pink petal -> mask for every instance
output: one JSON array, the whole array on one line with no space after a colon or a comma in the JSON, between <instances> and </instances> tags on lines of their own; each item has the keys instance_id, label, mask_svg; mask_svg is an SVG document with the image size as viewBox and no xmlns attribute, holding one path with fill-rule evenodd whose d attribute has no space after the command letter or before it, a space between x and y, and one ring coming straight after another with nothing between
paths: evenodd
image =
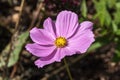
<instances>
[{"instance_id":1,"label":"pink petal","mask_svg":"<svg viewBox=\"0 0 120 80\"><path fill-rule=\"evenodd\" d=\"M92 31L93 27L93 23L89 21L85 21L83 22L79 25L77 29L72 36L71 36L67 39L72 38L76 38L80 36L86 32L88 32L86 30L93 32Z\"/></svg>"},{"instance_id":2,"label":"pink petal","mask_svg":"<svg viewBox=\"0 0 120 80\"><path fill-rule=\"evenodd\" d=\"M55 38L52 34L47 31L43 29L33 28L30 32L30 36L32 40L36 43L43 45L53 45L54 43Z\"/></svg>"},{"instance_id":3,"label":"pink petal","mask_svg":"<svg viewBox=\"0 0 120 80\"><path fill-rule=\"evenodd\" d=\"M39 58L39 59L35 61L35 65L39 68L41 67L41 68L46 65L50 64L56 61L59 62L60 60L59 59L59 55L58 57L60 50L55 49L51 54L46 57Z\"/></svg>"},{"instance_id":4,"label":"pink petal","mask_svg":"<svg viewBox=\"0 0 120 80\"><path fill-rule=\"evenodd\" d=\"M74 54L76 53L72 51L68 48L56 48L58 49L54 50L54 52L48 56L47 57L43 57L35 61L35 65L39 67L38 68L42 67L41 68L46 65L50 64L54 62L60 62L65 56L69 56Z\"/></svg>"},{"instance_id":5,"label":"pink petal","mask_svg":"<svg viewBox=\"0 0 120 80\"><path fill-rule=\"evenodd\" d=\"M74 12L68 11L63 11L59 13L57 17L56 24L56 31L58 36L62 36L67 38L68 37L70 36L74 33L78 26L78 17Z\"/></svg>"},{"instance_id":6,"label":"pink petal","mask_svg":"<svg viewBox=\"0 0 120 80\"><path fill-rule=\"evenodd\" d=\"M67 47L60 49L59 58L60 60L64 58L66 56L70 56L76 53L76 51L75 50L71 50L71 48Z\"/></svg>"},{"instance_id":7,"label":"pink petal","mask_svg":"<svg viewBox=\"0 0 120 80\"><path fill-rule=\"evenodd\" d=\"M52 33L52 35L56 36L56 32L55 34L56 31L55 24L52 20L51 18L47 18L44 22L43 27L44 25L44 29L51 33Z\"/></svg>"},{"instance_id":8,"label":"pink petal","mask_svg":"<svg viewBox=\"0 0 120 80\"><path fill-rule=\"evenodd\" d=\"M29 52L38 57L45 57L49 55L54 51L56 47L54 46L49 46L45 45L45 46L34 43L32 44L27 44L25 47Z\"/></svg>"},{"instance_id":9,"label":"pink petal","mask_svg":"<svg viewBox=\"0 0 120 80\"><path fill-rule=\"evenodd\" d=\"M80 33L79 30L76 35L69 39L69 44L68 42L69 45L68 46L70 49L75 51L75 49L77 53L78 52L83 53L87 51L87 50L94 41L94 36L93 32L89 30L86 30Z\"/></svg>"},{"instance_id":10,"label":"pink petal","mask_svg":"<svg viewBox=\"0 0 120 80\"><path fill-rule=\"evenodd\" d=\"M85 21L80 24L80 29L81 31L89 29L90 30L92 30L93 26L93 23L89 21Z\"/></svg>"}]
</instances>

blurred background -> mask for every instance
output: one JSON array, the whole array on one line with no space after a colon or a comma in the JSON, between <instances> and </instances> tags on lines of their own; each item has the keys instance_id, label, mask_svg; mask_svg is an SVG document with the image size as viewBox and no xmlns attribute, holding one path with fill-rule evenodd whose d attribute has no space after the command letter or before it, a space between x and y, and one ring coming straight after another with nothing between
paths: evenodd
<instances>
[{"instance_id":1,"label":"blurred background","mask_svg":"<svg viewBox=\"0 0 120 80\"><path fill-rule=\"evenodd\" d=\"M65 67L63 62L59 63L55 63L51 64L39 69L34 65L34 62L37 58L26 51L24 46L28 43L32 42L29 37L29 30L34 27L36 26L42 28L43 23L46 18L50 17L54 20L55 20L58 13L63 10L69 10L75 12L79 17L79 22L81 22L87 20L91 21L94 23L94 27L93 31L95 35L96 40L85 54L66 57L72 76L74 80L120 80L120 0L0 0L0 80L69 80Z\"/></svg>"}]
</instances>

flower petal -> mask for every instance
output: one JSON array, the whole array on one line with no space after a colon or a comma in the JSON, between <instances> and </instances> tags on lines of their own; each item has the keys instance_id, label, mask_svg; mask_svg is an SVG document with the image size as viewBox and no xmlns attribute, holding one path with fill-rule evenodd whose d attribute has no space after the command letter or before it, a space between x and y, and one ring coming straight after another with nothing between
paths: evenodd
<instances>
[{"instance_id":1,"label":"flower petal","mask_svg":"<svg viewBox=\"0 0 120 80\"><path fill-rule=\"evenodd\" d=\"M53 51L53 53L46 57L43 57L35 61L35 65L39 67L38 68L42 67L41 68L46 65L50 64L54 62L60 62L65 56L69 56L74 54L76 53L70 50L68 49L70 48L57 48L57 49Z\"/></svg>"},{"instance_id":2,"label":"flower petal","mask_svg":"<svg viewBox=\"0 0 120 80\"><path fill-rule=\"evenodd\" d=\"M41 67L41 68L46 65L50 64L56 61L59 62L59 55L58 57L60 50L55 49L52 53L53 54L51 54L46 57L42 57L35 61L35 65L39 68Z\"/></svg>"},{"instance_id":3,"label":"flower petal","mask_svg":"<svg viewBox=\"0 0 120 80\"><path fill-rule=\"evenodd\" d=\"M83 22L79 25L77 29L72 36L71 35L68 39L72 38L76 38L80 36L86 32L89 31L93 32L92 31L93 27L93 23L89 21L85 21Z\"/></svg>"},{"instance_id":4,"label":"flower petal","mask_svg":"<svg viewBox=\"0 0 120 80\"><path fill-rule=\"evenodd\" d=\"M78 18L77 14L73 13L75 12L67 11L63 11L59 13L57 17L56 24L55 22L56 26L56 31L58 36L62 36L67 38L68 37L72 35L72 33L73 35L78 26Z\"/></svg>"},{"instance_id":5,"label":"flower petal","mask_svg":"<svg viewBox=\"0 0 120 80\"><path fill-rule=\"evenodd\" d=\"M30 36L32 40L36 43L43 45L49 45L47 44L52 45L54 44L54 42L55 38L52 34L47 31L43 29L33 28L30 32Z\"/></svg>"},{"instance_id":6,"label":"flower petal","mask_svg":"<svg viewBox=\"0 0 120 80\"><path fill-rule=\"evenodd\" d=\"M38 57L45 57L49 55L54 51L56 47L54 46L49 46L45 45L45 46L34 43L32 44L27 44L25 47L29 52Z\"/></svg>"},{"instance_id":7,"label":"flower petal","mask_svg":"<svg viewBox=\"0 0 120 80\"><path fill-rule=\"evenodd\" d=\"M83 32L80 33L80 35L78 35L79 34L79 32L76 35L69 39L69 43L68 43L69 45L68 46L72 50L76 50L76 52L80 52L80 53L83 53L86 52L87 50L90 46L92 44L92 42L94 42L94 35L92 31L89 30L84 30ZM76 36L77 35L77 36Z\"/></svg>"},{"instance_id":8,"label":"flower petal","mask_svg":"<svg viewBox=\"0 0 120 80\"><path fill-rule=\"evenodd\" d=\"M89 21L85 21L81 23L80 26L80 30L82 31L87 29L92 30L93 26L93 23Z\"/></svg>"},{"instance_id":9,"label":"flower petal","mask_svg":"<svg viewBox=\"0 0 120 80\"><path fill-rule=\"evenodd\" d=\"M70 56L76 53L73 49L72 51L71 48L67 47L60 49L59 58L60 60L64 58L66 56Z\"/></svg>"},{"instance_id":10,"label":"flower petal","mask_svg":"<svg viewBox=\"0 0 120 80\"><path fill-rule=\"evenodd\" d=\"M48 18L44 21L43 25L45 30L46 30L51 33L55 36L56 36L56 32L55 34L56 30L55 23L53 22L51 18Z\"/></svg>"}]
</instances>

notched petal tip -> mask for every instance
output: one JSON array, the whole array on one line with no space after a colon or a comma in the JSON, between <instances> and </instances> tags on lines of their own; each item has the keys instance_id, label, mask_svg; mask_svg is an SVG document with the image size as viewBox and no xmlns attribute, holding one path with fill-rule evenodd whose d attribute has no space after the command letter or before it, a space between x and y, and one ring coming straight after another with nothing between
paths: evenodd
<instances>
[{"instance_id":1,"label":"notched petal tip","mask_svg":"<svg viewBox=\"0 0 120 80\"><path fill-rule=\"evenodd\" d=\"M62 10L64 11L59 12L59 14L62 13L74 13L74 12L66 10Z\"/></svg>"},{"instance_id":2,"label":"notched petal tip","mask_svg":"<svg viewBox=\"0 0 120 80\"><path fill-rule=\"evenodd\" d=\"M82 21L84 22L80 23L80 29L83 30L89 29L92 30L93 28L93 22L89 21Z\"/></svg>"},{"instance_id":3,"label":"notched petal tip","mask_svg":"<svg viewBox=\"0 0 120 80\"><path fill-rule=\"evenodd\" d=\"M39 59L35 61L34 64L39 68L43 68L44 66L45 65L41 64L40 63Z\"/></svg>"},{"instance_id":4,"label":"notched petal tip","mask_svg":"<svg viewBox=\"0 0 120 80\"><path fill-rule=\"evenodd\" d=\"M32 54L31 44L26 44L26 46L25 47L28 52Z\"/></svg>"},{"instance_id":5,"label":"notched petal tip","mask_svg":"<svg viewBox=\"0 0 120 80\"><path fill-rule=\"evenodd\" d=\"M85 23L92 24L93 26L93 22L89 21L84 21L81 23Z\"/></svg>"},{"instance_id":6,"label":"notched petal tip","mask_svg":"<svg viewBox=\"0 0 120 80\"><path fill-rule=\"evenodd\" d=\"M53 20L49 17L44 20Z\"/></svg>"},{"instance_id":7,"label":"notched petal tip","mask_svg":"<svg viewBox=\"0 0 120 80\"><path fill-rule=\"evenodd\" d=\"M52 19L49 17L45 19L43 25L44 29L46 26L49 26L45 24L50 24L51 23L52 25Z\"/></svg>"},{"instance_id":8,"label":"notched petal tip","mask_svg":"<svg viewBox=\"0 0 120 80\"><path fill-rule=\"evenodd\" d=\"M27 51L29 51L29 45L31 44L26 44L25 48L26 48Z\"/></svg>"},{"instance_id":9,"label":"notched petal tip","mask_svg":"<svg viewBox=\"0 0 120 80\"><path fill-rule=\"evenodd\" d=\"M30 32L31 33L36 32L36 30L40 30L36 27L35 27L31 29Z\"/></svg>"}]
</instances>

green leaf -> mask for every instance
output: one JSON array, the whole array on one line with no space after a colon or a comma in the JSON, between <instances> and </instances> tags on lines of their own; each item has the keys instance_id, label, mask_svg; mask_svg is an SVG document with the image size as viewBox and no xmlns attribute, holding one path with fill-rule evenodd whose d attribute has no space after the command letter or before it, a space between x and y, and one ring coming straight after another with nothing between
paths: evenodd
<instances>
[{"instance_id":1,"label":"green leaf","mask_svg":"<svg viewBox=\"0 0 120 80\"><path fill-rule=\"evenodd\" d=\"M100 22L101 27L102 26L107 25L105 26L110 26L112 20L110 15L108 11L106 6L107 2L106 0L102 0L96 1L98 0L93 0L93 1L95 5L96 12L97 12L94 17L95 19L98 18Z\"/></svg>"},{"instance_id":2,"label":"green leaf","mask_svg":"<svg viewBox=\"0 0 120 80\"><path fill-rule=\"evenodd\" d=\"M21 34L18 38L18 40L15 44L15 48L11 54L9 60L8 67L11 67L12 66L18 61L20 52L21 52L22 48L26 41L29 35L29 32L25 32Z\"/></svg>"},{"instance_id":3,"label":"green leaf","mask_svg":"<svg viewBox=\"0 0 120 80\"><path fill-rule=\"evenodd\" d=\"M96 1L98 0L93 0L94 4L95 4L95 8L98 13L104 11L106 8L106 3L105 2L107 1L102 0Z\"/></svg>"},{"instance_id":4,"label":"green leaf","mask_svg":"<svg viewBox=\"0 0 120 80\"><path fill-rule=\"evenodd\" d=\"M101 26L103 26L105 21L105 15L104 17L105 13L104 12L106 11L103 11L99 16L99 18Z\"/></svg>"},{"instance_id":5,"label":"green leaf","mask_svg":"<svg viewBox=\"0 0 120 80\"><path fill-rule=\"evenodd\" d=\"M98 18L100 22L100 23L102 27L104 25L106 16L105 17L106 13L105 15L106 10L106 6L105 1L101 0L97 1L98 0L93 0L94 4L95 4L95 8L97 13L96 12L95 18Z\"/></svg>"},{"instance_id":6,"label":"green leaf","mask_svg":"<svg viewBox=\"0 0 120 80\"><path fill-rule=\"evenodd\" d=\"M115 50L115 54L116 53L119 58L120 56L120 50Z\"/></svg>"},{"instance_id":7,"label":"green leaf","mask_svg":"<svg viewBox=\"0 0 120 80\"><path fill-rule=\"evenodd\" d=\"M113 58L113 61L117 62L120 61L120 41L118 41L116 45L115 52L115 54Z\"/></svg>"},{"instance_id":8,"label":"green leaf","mask_svg":"<svg viewBox=\"0 0 120 80\"><path fill-rule=\"evenodd\" d=\"M116 49L115 52L115 54L113 58L113 61L117 62L120 61L120 50L118 49ZM120 47L120 46L119 45L119 47Z\"/></svg>"},{"instance_id":9,"label":"green leaf","mask_svg":"<svg viewBox=\"0 0 120 80\"><path fill-rule=\"evenodd\" d=\"M112 21L112 26L114 34L115 33L117 32L118 28L114 21Z\"/></svg>"},{"instance_id":10,"label":"green leaf","mask_svg":"<svg viewBox=\"0 0 120 80\"><path fill-rule=\"evenodd\" d=\"M86 19L87 15L87 11L86 0L83 0L81 6L81 12L84 18L85 17Z\"/></svg>"},{"instance_id":11,"label":"green leaf","mask_svg":"<svg viewBox=\"0 0 120 80\"><path fill-rule=\"evenodd\" d=\"M0 68L4 66L5 66L6 62L4 61L6 61L6 57L8 52L10 48L10 42L0 54Z\"/></svg>"},{"instance_id":12,"label":"green leaf","mask_svg":"<svg viewBox=\"0 0 120 80\"><path fill-rule=\"evenodd\" d=\"M4 66L5 64L5 62L2 56L0 56L0 67Z\"/></svg>"},{"instance_id":13,"label":"green leaf","mask_svg":"<svg viewBox=\"0 0 120 80\"><path fill-rule=\"evenodd\" d=\"M106 0L107 4L109 8L113 8L115 6L116 0Z\"/></svg>"},{"instance_id":14,"label":"green leaf","mask_svg":"<svg viewBox=\"0 0 120 80\"><path fill-rule=\"evenodd\" d=\"M108 11L106 9L105 13L105 17L104 15L105 19L105 24L106 26L110 26L110 25L112 21L111 17Z\"/></svg>"},{"instance_id":15,"label":"green leaf","mask_svg":"<svg viewBox=\"0 0 120 80\"><path fill-rule=\"evenodd\" d=\"M119 18L120 14L120 10L118 10L113 14L114 16L114 21L116 24L120 24L120 16Z\"/></svg>"},{"instance_id":16,"label":"green leaf","mask_svg":"<svg viewBox=\"0 0 120 80\"><path fill-rule=\"evenodd\" d=\"M116 4L116 8L120 10L120 2L117 2Z\"/></svg>"},{"instance_id":17,"label":"green leaf","mask_svg":"<svg viewBox=\"0 0 120 80\"><path fill-rule=\"evenodd\" d=\"M101 47L103 45L99 42L95 42L95 44L94 42L88 50L88 52L90 52L97 49Z\"/></svg>"},{"instance_id":18,"label":"green leaf","mask_svg":"<svg viewBox=\"0 0 120 80\"><path fill-rule=\"evenodd\" d=\"M120 30L119 28L116 32L116 35L120 36Z\"/></svg>"}]
</instances>

